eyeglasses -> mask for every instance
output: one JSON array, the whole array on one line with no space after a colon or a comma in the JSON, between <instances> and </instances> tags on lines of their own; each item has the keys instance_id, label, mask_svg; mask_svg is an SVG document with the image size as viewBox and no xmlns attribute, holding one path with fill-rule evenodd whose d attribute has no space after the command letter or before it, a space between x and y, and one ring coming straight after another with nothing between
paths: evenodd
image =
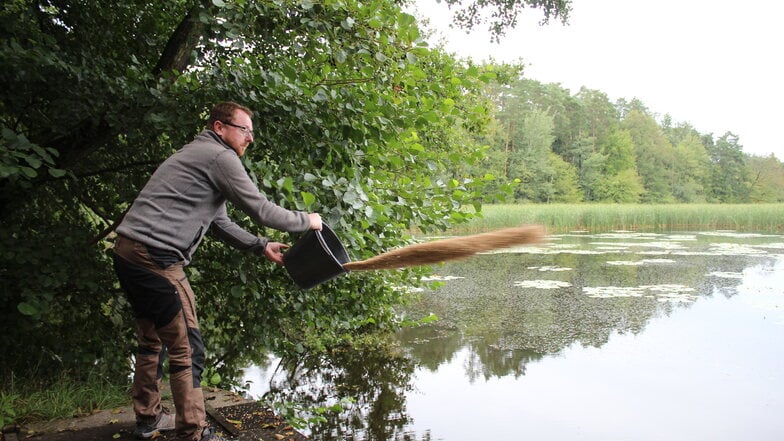
<instances>
[{"instance_id":1,"label":"eyeglasses","mask_svg":"<svg viewBox=\"0 0 784 441\"><path fill-rule=\"evenodd\" d=\"M245 126L237 125L230 122L225 121L221 121L222 123L239 129L243 134L244 135L248 135L253 136L252 131L252 130Z\"/></svg>"}]
</instances>

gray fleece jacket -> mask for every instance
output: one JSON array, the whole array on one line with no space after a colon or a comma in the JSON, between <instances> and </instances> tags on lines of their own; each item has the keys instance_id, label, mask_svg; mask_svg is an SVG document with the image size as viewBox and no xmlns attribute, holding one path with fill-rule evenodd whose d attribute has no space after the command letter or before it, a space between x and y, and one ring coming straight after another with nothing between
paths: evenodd
<instances>
[{"instance_id":1,"label":"gray fleece jacket","mask_svg":"<svg viewBox=\"0 0 784 441\"><path fill-rule=\"evenodd\" d=\"M227 215L226 204L227 200L248 215L256 224L290 232L306 231L310 224L307 213L287 210L267 200L254 185L235 151L210 130L204 130L191 142L176 152L159 166L135 200L117 229L118 234L165 252L173 252L188 265L194 252L209 229L222 240L237 248L259 254L263 253L268 240L251 234L232 221Z\"/></svg>"}]
</instances>

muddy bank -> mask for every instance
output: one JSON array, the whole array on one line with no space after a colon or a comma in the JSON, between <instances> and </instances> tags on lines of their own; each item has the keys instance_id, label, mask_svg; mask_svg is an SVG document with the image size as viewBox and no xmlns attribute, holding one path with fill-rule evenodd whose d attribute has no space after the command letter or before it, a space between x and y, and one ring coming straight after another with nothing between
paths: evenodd
<instances>
[{"instance_id":1,"label":"muddy bank","mask_svg":"<svg viewBox=\"0 0 784 441\"><path fill-rule=\"evenodd\" d=\"M302 441L308 439L289 425L261 403L247 399L236 393L213 388L205 388L204 393L208 409L208 423L228 439L243 441L247 440L260 441ZM37 422L18 427L7 427L0 438L4 441L91 441L134 440L132 433L135 423L135 417L131 405L123 407L98 411L88 415L46 422ZM168 393L163 393L165 406L173 410L174 406ZM169 432L155 439L159 440L175 440L174 432Z\"/></svg>"}]
</instances>

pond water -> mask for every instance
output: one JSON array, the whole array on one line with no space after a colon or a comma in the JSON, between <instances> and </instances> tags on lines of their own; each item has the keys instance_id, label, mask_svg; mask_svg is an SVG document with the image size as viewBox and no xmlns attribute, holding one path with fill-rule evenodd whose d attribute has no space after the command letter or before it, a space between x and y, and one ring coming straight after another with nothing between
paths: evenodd
<instances>
[{"instance_id":1,"label":"pond water","mask_svg":"<svg viewBox=\"0 0 784 441\"><path fill-rule=\"evenodd\" d=\"M251 396L299 403L305 408L330 405L352 396L354 403L343 403L344 410L313 426L308 433L315 440L643 440L784 440L784 300L784 235L716 231L666 234L619 232L602 234L576 233L553 236L546 246L509 249L435 267L432 278L444 285L420 293L420 299L402 312L414 319L434 313L439 321L399 332L399 350L357 354L343 353L311 360L281 361L271 357L268 363L245 370Z\"/></svg>"}]
</instances>

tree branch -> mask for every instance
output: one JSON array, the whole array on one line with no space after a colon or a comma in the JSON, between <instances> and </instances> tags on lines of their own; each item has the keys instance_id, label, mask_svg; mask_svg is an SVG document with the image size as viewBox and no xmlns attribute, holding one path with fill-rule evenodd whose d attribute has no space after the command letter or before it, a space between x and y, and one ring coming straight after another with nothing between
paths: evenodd
<instances>
[{"instance_id":1,"label":"tree branch","mask_svg":"<svg viewBox=\"0 0 784 441\"><path fill-rule=\"evenodd\" d=\"M324 80L319 82L314 85L316 86L330 86L343 85L365 83L370 82L374 80L374 77L369 77L367 78L353 78L338 80Z\"/></svg>"},{"instance_id":2,"label":"tree branch","mask_svg":"<svg viewBox=\"0 0 784 441\"><path fill-rule=\"evenodd\" d=\"M93 239L89 241L88 246L93 246L108 236L117 226L119 224L130 209L133 204L128 204L128 206L119 216L114 219L114 221L105 228L97 235Z\"/></svg>"},{"instance_id":3,"label":"tree branch","mask_svg":"<svg viewBox=\"0 0 784 441\"><path fill-rule=\"evenodd\" d=\"M196 2L177 27L168 41L157 63L152 72L157 76L166 71L174 70L181 73L192 63L192 54L197 46L203 30L204 26L199 19L199 13L203 10L208 10L210 6L210 0L203 0Z\"/></svg>"},{"instance_id":4,"label":"tree branch","mask_svg":"<svg viewBox=\"0 0 784 441\"><path fill-rule=\"evenodd\" d=\"M129 169L134 168L148 166L154 166L156 167L162 162L159 160L154 161L150 160L148 161L140 161L121 165L114 167L107 168L95 170L81 174L76 175L77 178L82 178L100 175L107 173L112 173L121 171L125 171Z\"/></svg>"}]
</instances>

